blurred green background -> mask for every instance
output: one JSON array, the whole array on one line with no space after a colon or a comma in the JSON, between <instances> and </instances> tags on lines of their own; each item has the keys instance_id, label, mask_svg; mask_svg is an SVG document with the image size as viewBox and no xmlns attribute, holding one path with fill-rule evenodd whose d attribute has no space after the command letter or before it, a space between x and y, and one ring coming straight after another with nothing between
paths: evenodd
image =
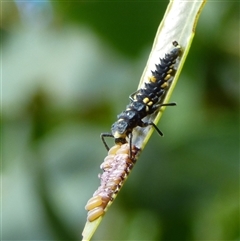
<instances>
[{"instance_id":1,"label":"blurred green background","mask_svg":"<svg viewBox=\"0 0 240 241\"><path fill-rule=\"evenodd\" d=\"M101 132L108 132L118 113L122 111L128 103L128 96L136 89L147 60L156 31L169 1L146 2L142 1L71 1L67 2L53 1L10 1L2 3L1 47L2 69L2 196L2 240L79 240L86 220L87 213L84 209L85 204L99 185L98 175L101 171L99 167L107 153L99 137ZM167 108L158 126L166 135L162 138L154 133L127 182L97 230L93 240L239 240L239 54L239 2L208 2L201 15L191 50L171 100L178 103L177 107Z\"/></svg>"}]
</instances>

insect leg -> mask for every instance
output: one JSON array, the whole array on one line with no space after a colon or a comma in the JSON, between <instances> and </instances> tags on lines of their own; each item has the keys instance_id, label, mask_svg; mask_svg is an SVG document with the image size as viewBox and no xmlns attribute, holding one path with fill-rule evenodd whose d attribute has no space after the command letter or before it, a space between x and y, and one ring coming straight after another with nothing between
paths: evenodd
<instances>
[{"instance_id":1,"label":"insect leg","mask_svg":"<svg viewBox=\"0 0 240 241\"><path fill-rule=\"evenodd\" d=\"M104 145L107 150L108 152L109 150L109 148L105 140L105 137L115 137L110 133L101 133L101 135L100 136Z\"/></svg>"},{"instance_id":2,"label":"insect leg","mask_svg":"<svg viewBox=\"0 0 240 241\"><path fill-rule=\"evenodd\" d=\"M170 103L165 103L159 105L161 106L174 106L178 105L174 102Z\"/></svg>"},{"instance_id":3,"label":"insect leg","mask_svg":"<svg viewBox=\"0 0 240 241\"><path fill-rule=\"evenodd\" d=\"M170 103L166 103L160 104L155 104L152 108L151 113L153 113L158 110L163 106L174 106L178 105L174 102Z\"/></svg>"},{"instance_id":4,"label":"insect leg","mask_svg":"<svg viewBox=\"0 0 240 241\"><path fill-rule=\"evenodd\" d=\"M174 102L170 103L166 103L160 104L156 104L154 107L156 110L162 107L163 106L174 106L178 105Z\"/></svg>"},{"instance_id":5,"label":"insect leg","mask_svg":"<svg viewBox=\"0 0 240 241\"><path fill-rule=\"evenodd\" d=\"M131 160L132 158L132 133L133 132L129 133L128 137L129 139L129 156Z\"/></svg>"},{"instance_id":6,"label":"insect leg","mask_svg":"<svg viewBox=\"0 0 240 241\"><path fill-rule=\"evenodd\" d=\"M152 122L143 122L138 125L141 127L146 127L150 125L152 125L161 137L162 135L163 137L163 134L156 125Z\"/></svg>"},{"instance_id":7,"label":"insect leg","mask_svg":"<svg viewBox=\"0 0 240 241\"><path fill-rule=\"evenodd\" d=\"M148 125L152 125L161 137L162 135L163 137L163 134L160 130L153 122L145 123Z\"/></svg>"}]
</instances>

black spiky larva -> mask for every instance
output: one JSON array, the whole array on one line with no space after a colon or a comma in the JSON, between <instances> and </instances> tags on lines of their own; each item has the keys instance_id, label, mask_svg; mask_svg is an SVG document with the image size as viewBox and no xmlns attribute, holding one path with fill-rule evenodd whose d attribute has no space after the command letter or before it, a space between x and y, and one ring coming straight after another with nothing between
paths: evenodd
<instances>
[{"instance_id":1,"label":"black spiky larva","mask_svg":"<svg viewBox=\"0 0 240 241\"><path fill-rule=\"evenodd\" d=\"M111 129L111 133L101 133L101 138L107 150L110 150L105 140L105 137L114 137L116 145L121 145L127 143L127 139L128 137L130 148L130 158L132 158L132 152L131 154L132 146L132 133L134 128L138 126L141 127L146 127L150 125L154 127L157 132L162 136L163 134L153 122L145 122L141 119L159 110L161 106L166 106L175 105L175 103L171 103L163 104L161 102L162 98L166 92L170 82L174 76L176 71L174 68L177 58L180 57L182 50L181 46L175 41L173 43L174 48L161 59L159 64L156 64L156 69L149 78L149 82L145 83L143 88L140 89L130 95L130 103L123 112L118 115L117 118L118 120L112 125Z\"/></svg>"},{"instance_id":2,"label":"black spiky larva","mask_svg":"<svg viewBox=\"0 0 240 241\"><path fill-rule=\"evenodd\" d=\"M149 78L149 82L145 83L143 88L140 89L130 95L130 104L125 108L127 109L117 116L118 120L112 125L111 133L102 133L101 136L103 142L108 151L108 156L106 157L101 165L103 172L99 177L101 181L100 186L86 204L85 209L89 211L87 220L91 222L104 215L107 207L111 203L129 174L136 161L136 156L139 150L138 148L132 145L132 131L136 126L145 127L151 125L155 128L160 135L164 135L162 133L153 122L143 122L143 118L157 111L161 106L174 105L173 103L165 104L161 104L162 98L166 92L169 84L175 74L174 64L176 63L176 59L180 56L182 50L179 44L175 40L173 43L174 49L167 53L163 59L160 59L160 63L156 65L156 69ZM114 137L116 145L109 150L104 137ZM129 139L129 143L127 143L127 138Z\"/></svg>"},{"instance_id":3,"label":"black spiky larva","mask_svg":"<svg viewBox=\"0 0 240 241\"><path fill-rule=\"evenodd\" d=\"M108 155L104 160L100 167L104 171L99 176L101 183L98 189L94 192L93 197L89 199L85 207L86 210L88 210L88 216L87 218L90 223L103 215L104 215L107 207L114 199L116 195L119 191L125 180L129 174L132 168L135 163L135 156L139 150L137 148L133 147L132 151L133 157L131 160L128 155L129 151L129 147L128 143L123 145L115 145L109 150Z\"/></svg>"}]
</instances>

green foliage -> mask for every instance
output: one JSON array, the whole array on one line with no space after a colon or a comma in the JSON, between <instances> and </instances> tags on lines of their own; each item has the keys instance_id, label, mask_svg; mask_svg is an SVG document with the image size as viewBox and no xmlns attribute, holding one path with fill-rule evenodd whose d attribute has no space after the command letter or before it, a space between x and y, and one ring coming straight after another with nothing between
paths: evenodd
<instances>
[{"instance_id":1,"label":"green foliage","mask_svg":"<svg viewBox=\"0 0 240 241\"><path fill-rule=\"evenodd\" d=\"M115 49L128 56L136 57L143 47L152 44L152 40L155 36L156 30L167 6L168 2L161 1L151 2L151 3L143 1L142 2L136 1L102 1L86 2L77 2L74 4L69 3L59 4L57 2L57 7L63 18L71 21L77 24L81 23L89 27L109 44L109 47L114 47Z\"/></svg>"},{"instance_id":2,"label":"green foliage","mask_svg":"<svg viewBox=\"0 0 240 241\"><path fill-rule=\"evenodd\" d=\"M99 134L109 130L116 114L120 113L128 103L128 95L136 89L141 74L146 62L157 27L168 2L87 2L82 2L56 2L50 5L51 20L46 22L46 13L30 15L29 20L24 22L19 9L12 3L2 3L4 37L2 47L2 187L2 236L4 240L75 240L79 239L86 220L85 204L99 184L97 175L100 171L99 166L107 154L99 138ZM165 133L164 139L154 133L124 188L99 228L94 240L138 240L148 232L153 240L239 240L239 232L239 52L239 27L238 5L233 2L209 2L201 15L192 47L171 100L177 102L177 107L167 108L158 127ZM32 5L38 10L42 5Z\"/></svg>"}]
</instances>

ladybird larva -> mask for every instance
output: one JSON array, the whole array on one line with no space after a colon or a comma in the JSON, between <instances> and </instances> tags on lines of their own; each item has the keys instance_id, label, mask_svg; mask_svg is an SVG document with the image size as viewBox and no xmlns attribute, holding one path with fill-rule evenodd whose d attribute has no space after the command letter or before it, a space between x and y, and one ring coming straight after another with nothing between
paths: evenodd
<instances>
[{"instance_id":1,"label":"ladybird larva","mask_svg":"<svg viewBox=\"0 0 240 241\"><path fill-rule=\"evenodd\" d=\"M133 159L132 146L133 130L137 127L143 128L149 126L154 127L157 132L162 136L163 134L153 122L144 122L144 118L152 114L157 112L163 106L172 105L175 103L162 104L163 97L166 92L168 87L176 72L176 70L174 67L177 59L181 56L182 52L182 48L176 40L172 44L173 44L174 48L170 52L166 53L164 58L160 58L160 63L155 65L156 69L153 71L151 71L151 76L149 78L150 81L144 83L144 86L136 91L130 95L130 103L127 105L125 110L120 113L117 117L117 121L112 125L110 133L101 133L101 138L104 145L109 152L109 154L113 152L109 150L109 148L105 140L106 137L110 137L114 138L115 144L118 145L122 145L129 142L130 159ZM115 148L118 149L115 146L113 153L115 153Z\"/></svg>"}]
</instances>

